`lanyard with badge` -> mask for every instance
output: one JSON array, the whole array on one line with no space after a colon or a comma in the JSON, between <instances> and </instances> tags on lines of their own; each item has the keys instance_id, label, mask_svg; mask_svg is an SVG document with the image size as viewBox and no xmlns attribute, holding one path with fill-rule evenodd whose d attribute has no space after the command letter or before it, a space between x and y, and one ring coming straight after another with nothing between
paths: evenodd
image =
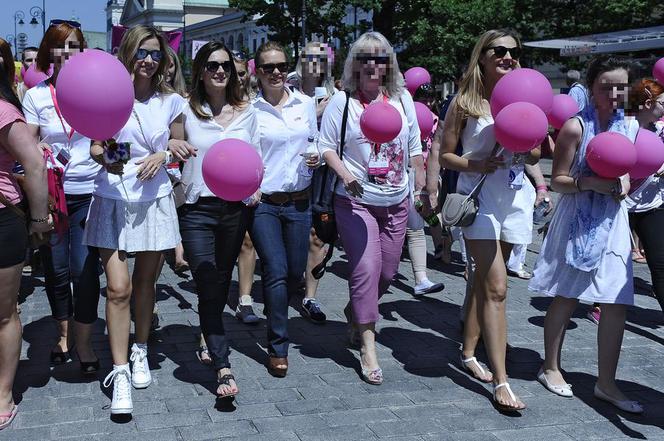
<instances>
[{"instance_id":1,"label":"lanyard with badge","mask_svg":"<svg viewBox=\"0 0 664 441\"><path fill-rule=\"evenodd\" d=\"M74 128L70 128L69 132L67 132L66 126L58 105L56 97L55 89L52 83L49 82L49 86L56 113L61 123L62 128L67 140L65 147L60 150L56 158L62 165L66 167L71 158L71 152L70 154L71 144L71 140L75 132Z\"/></svg>"},{"instance_id":2,"label":"lanyard with badge","mask_svg":"<svg viewBox=\"0 0 664 441\"><path fill-rule=\"evenodd\" d=\"M387 155L387 149L383 148L383 144L374 143L370 143L371 147L368 164L368 176L370 181L376 183L376 181L383 181L389 172L389 161ZM361 104L365 110L370 104L369 100L366 100L363 94L358 91L359 103ZM387 96L383 95L383 102L387 103L389 101Z\"/></svg>"}]
</instances>

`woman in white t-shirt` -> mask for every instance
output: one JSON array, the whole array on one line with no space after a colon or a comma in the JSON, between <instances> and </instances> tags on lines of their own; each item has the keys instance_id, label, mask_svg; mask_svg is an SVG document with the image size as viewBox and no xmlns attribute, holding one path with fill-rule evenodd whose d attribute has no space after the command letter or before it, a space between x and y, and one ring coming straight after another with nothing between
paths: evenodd
<instances>
[{"instance_id":1,"label":"woman in white t-shirt","mask_svg":"<svg viewBox=\"0 0 664 441\"><path fill-rule=\"evenodd\" d=\"M324 113L320 131L319 148L325 160L342 180L336 188L335 211L339 232L348 256L351 274L349 280L350 302L344 311L349 321L352 342L357 341L358 333L361 340L361 364L363 380L376 385L383 383L383 374L378 364L375 346L375 324L379 318L378 303L380 296L385 293L397 271L405 237L410 200L408 169L409 161L416 173L415 191L420 192L426 184L419 129L412 98L406 90L392 46L382 34L375 32L364 33L352 46L345 63L343 76L345 89L352 94L349 98L345 92L333 95ZM380 145L371 143L360 130L360 118L366 107L374 101L390 103L400 113L402 125L400 133L394 140ZM338 154L344 109L347 104L348 109L342 161Z\"/></svg>"},{"instance_id":2,"label":"woman in white t-shirt","mask_svg":"<svg viewBox=\"0 0 664 441\"><path fill-rule=\"evenodd\" d=\"M173 155L178 160L186 160L195 151L186 142L168 138L182 138L181 115L186 102L165 83L165 73L169 63L166 53L166 40L157 29L138 25L130 30L123 37L117 57L132 75L136 100L130 118L114 139L119 143L130 143L130 156L127 162L107 163L113 143L95 140L90 148L90 155L104 167L97 177L83 241L88 245L98 247L107 278L106 316L114 368L104 381L105 386L114 385L111 414L127 414L133 411L130 382L136 388L147 388L152 381L147 360L147 345L155 296L155 284L162 251L174 248L180 240L177 215L172 194L172 187L164 165L170 163ZM130 373L127 357L130 323L129 303L133 291L135 298L135 342L131 349L132 368ZM136 253L133 275L129 276L127 253Z\"/></svg>"},{"instance_id":3,"label":"woman in white t-shirt","mask_svg":"<svg viewBox=\"0 0 664 441\"><path fill-rule=\"evenodd\" d=\"M102 167L91 159L89 153L90 139L75 131L63 117L57 104L56 93L57 81L60 70L68 58L86 47L81 29L67 22L48 27L38 52L36 65L45 72L53 62L53 74L50 79L40 83L26 92L22 104L28 127L37 141L42 140L42 146L51 150L57 162L64 170L63 181L68 213L68 227L61 235L53 235L50 245L39 247L44 269L46 290L53 317L58 322L59 340L51 352L50 358L52 363L64 363L70 358L69 347L75 342L81 370L84 374L96 374L99 368L99 362L93 351L90 339L93 325L98 317L97 311L100 292L99 269L99 256L96 248L83 245L81 240L94 186L94 179ZM69 328L73 324L74 341Z\"/></svg>"},{"instance_id":4,"label":"woman in white t-shirt","mask_svg":"<svg viewBox=\"0 0 664 441\"><path fill-rule=\"evenodd\" d=\"M217 394L219 398L234 396L239 392L235 379L230 370L229 349L222 318L229 292L233 268L250 222L250 208L242 202L227 201L219 198L206 186L202 174L203 157L210 147L222 139L233 138L240 139L255 146L259 144L256 114L251 104L244 99L231 52L220 42L212 41L203 46L197 54L193 64L192 81L193 86L184 115L185 136L188 142L198 149L198 155L187 162L183 168L182 183L185 189L186 201L179 209L181 234L186 256L190 265L198 296L200 324L218 380Z\"/></svg>"}]
</instances>

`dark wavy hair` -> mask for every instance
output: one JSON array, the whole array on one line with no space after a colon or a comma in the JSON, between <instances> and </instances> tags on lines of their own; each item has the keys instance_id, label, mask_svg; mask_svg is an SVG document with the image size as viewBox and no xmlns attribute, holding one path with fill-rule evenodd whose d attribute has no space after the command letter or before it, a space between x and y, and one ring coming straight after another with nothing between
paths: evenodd
<instances>
[{"instance_id":1,"label":"dark wavy hair","mask_svg":"<svg viewBox=\"0 0 664 441\"><path fill-rule=\"evenodd\" d=\"M210 41L199 49L193 62L192 75L192 88L189 99L189 105L198 118L205 120L210 120L212 116L204 111L202 107L207 100L207 96L202 78L205 70L205 65L212 53L221 50L226 52L231 63L231 69L229 77L229 81L225 91L226 97L226 101L232 106L238 108L243 106L246 102L243 98L239 79L234 62L234 58L230 50L222 43L218 41Z\"/></svg>"},{"instance_id":2,"label":"dark wavy hair","mask_svg":"<svg viewBox=\"0 0 664 441\"><path fill-rule=\"evenodd\" d=\"M592 58L589 62L586 75L586 84L589 92L591 93L596 79L603 73L619 69L623 69L627 71L629 77L632 73L632 63L626 58L613 55L599 55Z\"/></svg>"}]
</instances>

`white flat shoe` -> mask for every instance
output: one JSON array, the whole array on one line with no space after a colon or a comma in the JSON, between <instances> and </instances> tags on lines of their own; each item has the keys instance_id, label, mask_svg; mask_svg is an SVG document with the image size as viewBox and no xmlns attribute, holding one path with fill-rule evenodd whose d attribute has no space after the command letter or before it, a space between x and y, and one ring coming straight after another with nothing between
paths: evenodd
<instances>
[{"instance_id":1,"label":"white flat shoe","mask_svg":"<svg viewBox=\"0 0 664 441\"><path fill-rule=\"evenodd\" d=\"M599 389L596 384L594 387L594 396L598 399L608 402L616 407L621 410L629 413L640 414L644 412L644 408L639 402L631 400L618 400L613 398L609 396Z\"/></svg>"},{"instance_id":2,"label":"white flat shoe","mask_svg":"<svg viewBox=\"0 0 664 441\"><path fill-rule=\"evenodd\" d=\"M569 398L573 397L572 386L571 384L557 385L551 384L548 380L543 370L541 368L537 376L538 381L547 389L551 392L557 395L564 397Z\"/></svg>"}]
</instances>

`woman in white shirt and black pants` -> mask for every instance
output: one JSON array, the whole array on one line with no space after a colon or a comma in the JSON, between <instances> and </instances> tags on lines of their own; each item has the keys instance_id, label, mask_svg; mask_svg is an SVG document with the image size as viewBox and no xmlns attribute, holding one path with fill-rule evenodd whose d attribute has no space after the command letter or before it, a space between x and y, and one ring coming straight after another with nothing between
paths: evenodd
<instances>
[{"instance_id":1,"label":"woman in white shirt and black pants","mask_svg":"<svg viewBox=\"0 0 664 441\"><path fill-rule=\"evenodd\" d=\"M305 162L303 155L308 145L308 138L318 135L315 103L313 99L296 91L289 90L284 83L288 69L286 54L281 46L273 42L267 42L260 46L255 55L256 71L261 91L253 103L257 113L260 136L260 151L266 168L261 188L261 202L256 210L252 227L252 239L262 264L262 283L267 315L267 330L269 361L267 367L270 374L279 377L285 376L288 368L287 360L289 339L287 330L289 295L289 288L297 284L301 279L306 267L312 218L310 203L311 174L308 169L317 166L319 159L318 154Z\"/></svg>"},{"instance_id":2,"label":"woman in white shirt and black pants","mask_svg":"<svg viewBox=\"0 0 664 441\"><path fill-rule=\"evenodd\" d=\"M231 52L220 42L212 41L203 46L197 54L193 64L192 82L193 86L184 115L185 139L198 150L198 155L185 163L182 175L186 198L185 204L179 208L180 226L184 248L196 286L199 302L200 325L215 369L218 375L217 395L222 398L238 394L238 389L230 370L229 345L225 333L222 317L228 296L234 264L238 257L244 237L250 222L250 208L242 202L225 201L215 196L206 185L202 176L203 157L210 147L222 139L231 138L240 139L255 146L259 143L256 113L252 105L243 98L239 80ZM249 205L254 205L259 201L253 197Z\"/></svg>"},{"instance_id":3,"label":"woman in white shirt and black pants","mask_svg":"<svg viewBox=\"0 0 664 441\"><path fill-rule=\"evenodd\" d=\"M173 159L184 160L194 151L186 142L168 138L182 138L181 114L187 102L166 84L164 79L169 63L166 50L167 43L162 33L153 28L140 25L131 29L124 35L117 56L133 77L135 101L131 117L114 138L119 143L130 143L130 156L127 162L107 163L108 150L114 144L95 140L90 149L90 155L104 167L96 177L94 191L83 239L85 245L98 247L107 278L106 318L114 367L104 382L105 387L114 384L111 414L127 414L133 411L130 382L136 388L147 388L152 381L147 358L147 341L149 336L155 297L155 286L162 252L175 247L180 241L177 214L172 194L172 188L165 166ZM130 326L129 302L133 293L135 300L135 342L131 349L132 368L130 373L127 355ZM127 253L136 253L133 275L129 276Z\"/></svg>"}]
</instances>

